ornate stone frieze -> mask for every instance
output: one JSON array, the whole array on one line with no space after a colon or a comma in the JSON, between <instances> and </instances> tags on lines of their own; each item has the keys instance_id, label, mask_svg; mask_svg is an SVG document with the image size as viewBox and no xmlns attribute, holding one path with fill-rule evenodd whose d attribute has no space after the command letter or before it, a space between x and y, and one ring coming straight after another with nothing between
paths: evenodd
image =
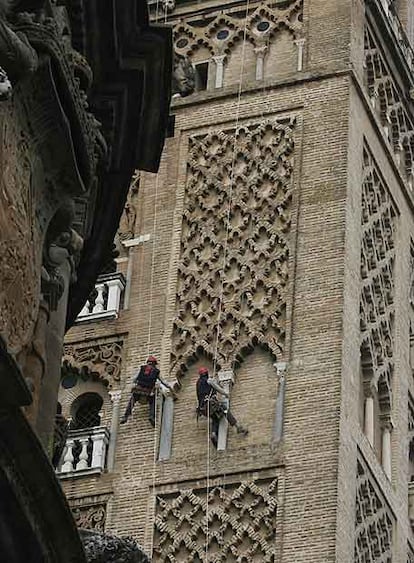
<instances>
[{"instance_id":1,"label":"ornate stone frieze","mask_svg":"<svg viewBox=\"0 0 414 563\"><path fill-rule=\"evenodd\" d=\"M188 361L202 351L211 357L217 356L218 367L228 369L249 349L257 343L264 344L278 357L283 351L285 338L286 295L288 272L294 142L293 138L294 118L275 120L265 120L258 125L245 125L236 130L211 132L205 135L191 137L189 155L176 302L176 313L172 342L172 369L174 374L182 373Z\"/></svg>"},{"instance_id":2,"label":"ornate stone frieze","mask_svg":"<svg viewBox=\"0 0 414 563\"><path fill-rule=\"evenodd\" d=\"M356 503L355 540L354 563L392 563L394 517L382 493L379 489L369 469L363 460L359 459L357 466L357 484Z\"/></svg>"},{"instance_id":3,"label":"ornate stone frieze","mask_svg":"<svg viewBox=\"0 0 414 563\"><path fill-rule=\"evenodd\" d=\"M276 535L277 531L277 512L279 505L278 497L279 480L276 476L263 478L245 475L243 480L236 482L222 482L215 480L207 492L205 482L191 488L186 484L176 490L157 494L156 501L156 508L153 561L185 562L190 563L204 561L207 548L210 561L244 561L248 563L258 561L265 563L275 561L278 551Z\"/></svg>"},{"instance_id":4,"label":"ornate stone frieze","mask_svg":"<svg viewBox=\"0 0 414 563\"><path fill-rule=\"evenodd\" d=\"M394 369L394 281L395 235L397 211L389 192L369 151L365 147L364 154L364 161L362 195L362 229L361 266L362 288L360 306L361 348L361 362L363 382L367 392L371 389L377 390L382 414L389 414L392 402L392 380Z\"/></svg>"},{"instance_id":5,"label":"ornate stone frieze","mask_svg":"<svg viewBox=\"0 0 414 563\"><path fill-rule=\"evenodd\" d=\"M97 502L88 503L88 499L78 499L75 501L70 501L71 510L75 521L78 528L98 531L103 532L105 527L107 504L107 498L103 499L103 501L96 497ZM93 502L93 499L89 500Z\"/></svg>"},{"instance_id":6,"label":"ornate stone frieze","mask_svg":"<svg viewBox=\"0 0 414 563\"><path fill-rule=\"evenodd\" d=\"M281 8L271 1L261 3L257 5L252 4L246 20L246 10L245 6L238 10L233 8L231 12L221 11L216 15L205 26L205 20L179 21L174 28L174 44L176 52L181 55L191 56L198 48L203 47L207 48L213 56L230 53L237 42L243 39L246 33L246 39L256 47L266 44L281 29L286 29L291 33L293 39L298 39L302 32L302 18L303 0L292 0L288 5Z\"/></svg>"},{"instance_id":7,"label":"ornate stone frieze","mask_svg":"<svg viewBox=\"0 0 414 563\"><path fill-rule=\"evenodd\" d=\"M123 339L119 339L112 341L105 341L100 343L80 344L72 344L64 346L62 373L63 377L68 373L85 378L91 377L95 377L102 381L111 388L120 381L121 373L123 349Z\"/></svg>"}]
</instances>

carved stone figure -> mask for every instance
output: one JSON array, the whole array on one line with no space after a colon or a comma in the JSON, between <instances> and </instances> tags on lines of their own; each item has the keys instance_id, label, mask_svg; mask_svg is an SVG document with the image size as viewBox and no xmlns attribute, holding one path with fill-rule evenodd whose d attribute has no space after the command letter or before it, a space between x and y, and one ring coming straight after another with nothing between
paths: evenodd
<instances>
[{"instance_id":1,"label":"carved stone figure","mask_svg":"<svg viewBox=\"0 0 414 563\"><path fill-rule=\"evenodd\" d=\"M80 531L88 563L149 563L149 559L137 542L130 538L118 538L114 536L99 533L95 531L81 530Z\"/></svg>"},{"instance_id":2,"label":"carved stone figure","mask_svg":"<svg viewBox=\"0 0 414 563\"><path fill-rule=\"evenodd\" d=\"M173 77L172 84L172 94L179 94L183 97L187 96L193 93L195 88L195 72L190 58L187 56L180 55L176 53L174 55Z\"/></svg>"},{"instance_id":3,"label":"carved stone figure","mask_svg":"<svg viewBox=\"0 0 414 563\"><path fill-rule=\"evenodd\" d=\"M175 8L176 4L175 0L161 0L161 1L164 11L168 12L172 12Z\"/></svg>"}]
</instances>

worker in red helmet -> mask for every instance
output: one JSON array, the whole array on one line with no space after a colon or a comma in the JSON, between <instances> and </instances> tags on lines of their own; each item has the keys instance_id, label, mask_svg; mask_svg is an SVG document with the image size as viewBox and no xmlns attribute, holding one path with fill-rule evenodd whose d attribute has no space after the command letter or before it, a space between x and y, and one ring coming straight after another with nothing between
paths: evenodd
<instances>
[{"instance_id":1,"label":"worker in red helmet","mask_svg":"<svg viewBox=\"0 0 414 563\"><path fill-rule=\"evenodd\" d=\"M132 412L136 402L143 402L147 401L149 406L149 421L154 428L155 424L155 387L158 381L165 387L173 391L170 385L162 380L160 376L160 372L157 367L157 360L154 356L150 355L147 360L146 364L142 365L138 373L134 379L131 394L124 416L121 418L120 423L122 424L126 423Z\"/></svg>"},{"instance_id":2,"label":"worker in red helmet","mask_svg":"<svg viewBox=\"0 0 414 563\"><path fill-rule=\"evenodd\" d=\"M226 417L230 425L236 427L238 433L242 433L244 435L248 435L248 430L239 424L234 416L229 409L227 403L221 400L217 396L218 393L228 398L229 396L228 392L217 383L214 379L209 377L209 373L207 367L200 367L198 371L199 377L197 381L196 387L198 404L197 409L197 414L210 418L212 426L211 433L211 440L215 447L217 447L219 426L221 418Z\"/></svg>"}]
</instances>

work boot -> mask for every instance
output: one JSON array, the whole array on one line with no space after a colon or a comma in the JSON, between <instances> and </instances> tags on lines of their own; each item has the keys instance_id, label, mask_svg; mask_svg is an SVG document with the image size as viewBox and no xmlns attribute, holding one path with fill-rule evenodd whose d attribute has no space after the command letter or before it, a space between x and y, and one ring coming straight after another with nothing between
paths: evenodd
<instances>
[{"instance_id":1,"label":"work boot","mask_svg":"<svg viewBox=\"0 0 414 563\"><path fill-rule=\"evenodd\" d=\"M242 436L247 436L248 434L248 429L244 428L243 426L238 424L236 427L237 429L237 433L244 435Z\"/></svg>"}]
</instances>

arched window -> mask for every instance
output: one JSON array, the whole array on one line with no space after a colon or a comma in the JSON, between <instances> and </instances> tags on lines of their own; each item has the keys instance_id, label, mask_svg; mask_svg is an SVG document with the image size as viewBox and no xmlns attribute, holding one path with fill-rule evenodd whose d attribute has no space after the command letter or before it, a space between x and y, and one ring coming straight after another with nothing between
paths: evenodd
<instances>
[{"instance_id":1,"label":"arched window","mask_svg":"<svg viewBox=\"0 0 414 563\"><path fill-rule=\"evenodd\" d=\"M72 417L71 430L87 428L98 426L101 424L100 413L103 403L102 397L96 393L89 392L78 397L74 402L72 406Z\"/></svg>"}]
</instances>

